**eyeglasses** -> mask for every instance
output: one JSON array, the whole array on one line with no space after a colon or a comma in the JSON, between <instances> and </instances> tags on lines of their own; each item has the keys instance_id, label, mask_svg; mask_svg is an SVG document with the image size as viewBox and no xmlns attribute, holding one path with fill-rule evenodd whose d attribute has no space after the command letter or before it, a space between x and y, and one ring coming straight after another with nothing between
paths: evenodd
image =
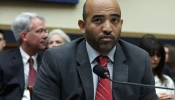
<instances>
[{"instance_id":1,"label":"eyeglasses","mask_svg":"<svg viewBox=\"0 0 175 100\"><path fill-rule=\"evenodd\" d=\"M48 34L50 32L46 29L40 29L36 31L36 33L41 34L44 32L44 33Z\"/></svg>"}]
</instances>

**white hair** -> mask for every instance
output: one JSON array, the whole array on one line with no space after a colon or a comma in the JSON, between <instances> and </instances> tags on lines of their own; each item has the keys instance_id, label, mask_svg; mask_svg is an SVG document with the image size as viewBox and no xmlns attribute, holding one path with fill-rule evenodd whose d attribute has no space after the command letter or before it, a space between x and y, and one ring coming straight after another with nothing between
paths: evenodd
<instances>
[{"instance_id":1,"label":"white hair","mask_svg":"<svg viewBox=\"0 0 175 100\"><path fill-rule=\"evenodd\" d=\"M64 41L66 43L71 41L68 35L60 29L55 29L50 32L46 41L47 42L47 46L48 46L48 42L49 42L51 36L56 34L60 36Z\"/></svg>"},{"instance_id":2,"label":"white hair","mask_svg":"<svg viewBox=\"0 0 175 100\"><path fill-rule=\"evenodd\" d=\"M20 45L22 41L20 36L21 32L29 32L31 30L32 26L31 19L34 18L38 18L42 20L44 23L45 21L45 19L41 16L37 15L39 14L27 12L24 12L22 13L16 17L12 24L11 28L15 37L16 40Z\"/></svg>"}]
</instances>

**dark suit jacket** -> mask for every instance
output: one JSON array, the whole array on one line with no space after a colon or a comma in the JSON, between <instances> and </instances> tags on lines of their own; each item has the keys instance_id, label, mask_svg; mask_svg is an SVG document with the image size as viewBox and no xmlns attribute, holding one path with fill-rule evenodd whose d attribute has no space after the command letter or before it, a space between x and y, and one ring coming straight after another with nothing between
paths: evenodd
<instances>
[{"instance_id":1,"label":"dark suit jacket","mask_svg":"<svg viewBox=\"0 0 175 100\"><path fill-rule=\"evenodd\" d=\"M38 76L35 84L33 88L33 100L93 100L94 94L92 72L90 62L88 56L84 38L80 38L67 44L49 49L45 52ZM114 58L113 75L113 80L125 82L131 82L144 84L155 85L154 78L152 72L148 54L143 50L133 45L123 41L120 39L116 46L117 46ZM113 100L157 100L157 96L154 88L149 88L133 86L113 83L112 86Z\"/></svg>"},{"instance_id":2,"label":"dark suit jacket","mask_svg":"<svg viewBox=\"0 0 175 100\"><path fill-rule=\"evenodd\" d=\"M14 49L8 50L6 51L0 52L0 100L20 100L22 99L25 85L24 78L24 68L21 55L19 48ZM41 55L43 55L39 53L37 60L39 65L41 62Z\"/></svg>"}]
</instances>

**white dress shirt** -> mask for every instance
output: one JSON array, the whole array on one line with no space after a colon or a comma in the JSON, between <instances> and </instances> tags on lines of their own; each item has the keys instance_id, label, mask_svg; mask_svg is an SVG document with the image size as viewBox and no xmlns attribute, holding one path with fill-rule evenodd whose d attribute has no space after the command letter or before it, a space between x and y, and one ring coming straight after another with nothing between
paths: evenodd
<instances>
[{"instance_id":1,"label":"white dress shirt","mask_svg":"<svg viewBox=\"0 0 175 100\"><path fill-rule=\"evenodd\" d=\"M30 57L20 46L20 52L22 57L24 69L24 74L25 86L24 90L25 89L24 91L22 100L30 100L30 94L29 90L27 90L28 83L29 71L29 62L28 61ZM32 56L32 57L34 61L34 65L33 65L35 70L37 71L37 60L38 52L36 55Z\"/></svg>"},{"instance_id":2,"label":"white dress shirt","mask_svg":"<svg viewBox=\"0 0 175 100\"><path fill-rule=\"evenodd\" d=\"M97 87L99 78L93 71L93 67L98 64L96 60L96 57L100 55L100 54L89 45L87 41L86 43L86 47L89 58L91 65L93 79L94 91L94 100L95 100L96 92ZM114 58L114 54L116 49L116 45L107 55L109 59L108 62L107 66L110 73L110 78L112 79L113 74L113 70ZM111 83L111 89L112 87L112 81Z\"/></svg>"}]
</instances>

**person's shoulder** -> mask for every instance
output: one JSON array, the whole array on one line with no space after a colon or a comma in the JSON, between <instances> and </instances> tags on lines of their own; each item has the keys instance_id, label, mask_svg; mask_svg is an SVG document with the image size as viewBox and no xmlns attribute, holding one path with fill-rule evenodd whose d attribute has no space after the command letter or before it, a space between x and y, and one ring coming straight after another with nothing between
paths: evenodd
<instances>
[{"instance_id":1,"label":"person's shoulder","mask_svg":"<svg viewBox=\"0 0 175 100\"><path fill-rule=\"evenodd\" d=\"M17 48L15 48L6 50L0 52L0 57L2 57L4 55L11 55L9 53L13 52L17 50Z\"/></svg>"},{"instance_id":2,"label":"person's shoulder","mask_svg":"<svg viewBox=\"0 0 175 100\"><path fill-rule=\"evenodd\" d=\"M167 75L163 74L163 75L165 78L169 83L173 83L174 85L174 81Z\"/></svg>"},{"instance_id":3,"label":"person's shoulder","mask_svg":"<svg viewBox=\"0 0 175 100\"><path fill-rule=\"evenodd\" d=\"M71 51L77 48L77 47L84 39L84 37L80 38L79 38L72 41L59 46L58 46L51 48L51 50L56 51L67 51L65 52L70 51Z\"/></svg>"},{"instance_id":4,"label":"person's shoulder","mask_svg":"<svg viewBox=\"0 0 175 100\"><path fill-rule=\"evenodd\" d=\"M164 77L168 80L172 80L173 81L168 75L163 74L163 78Z\"/></svg>"},{"instance_id":5,"label":"person's shoulder","mask_svg":"<svg viewBox=\"0 0 175 100\"><path fill-rule=\"evenodd\" d=\"M16 49L12 49L1 51L0 54L0 64L4 64L4 63L9 61L14 54L15 52L16 54L17 49L15 48Z\"/></svg>"},{"instance_id":6,"label":"person's shoulder","mask_svg":"<svg viewBox=\"0 0 175 100\"><path fill-rule=\"evenodd\" d=\"M78 47L81 43L82 42L84 41L84 38L78 38L80 39L76 39L72 41L59 46L53 47L48 49L44 52L43 57L46 58L44 57L51 59L60 59L58 60L66 63L69 63L66 61L69 61L73 58L71 57L75 58L78 51L77 52Z\"/></svg>"},{"instance_id":7,"label":"person's shoulder","mask_svg":"<svg viewBox=\"0 0 175 100\"><path fill-rule=\"evenodd\" d=\"M85 40L83 36L83 38L79 38L72 41L59 46L53 47L46 50L44 54L49 54L47 53L54 55L61 56L72 55L73 54L74 56L77 51L77 49L80 43L81 43Z\"/></svg>"},{"instance_id":8,"label":"person's shoulder","mask_svg":"<svg viewBox=\"0 0 175 100\"><path fill-rule=\"evenodd\" d=\"M119 42L120 45L125 52L133 54L143 54L148 53L146 51L137 46L125 41L120 39Z\"/></svg>"},{"instance_id":9,"label":"person's shoulder","mask_svg":"<svg viewBox=\"0 0 175 100\"><path fill-rule=\"evenodd\" d=\"M174 89L174 81L167 75L163 74L163 77L167 80L167 84L170 85L171 85L170 88L172 86Z\"/></svg>"}]
</instances>

